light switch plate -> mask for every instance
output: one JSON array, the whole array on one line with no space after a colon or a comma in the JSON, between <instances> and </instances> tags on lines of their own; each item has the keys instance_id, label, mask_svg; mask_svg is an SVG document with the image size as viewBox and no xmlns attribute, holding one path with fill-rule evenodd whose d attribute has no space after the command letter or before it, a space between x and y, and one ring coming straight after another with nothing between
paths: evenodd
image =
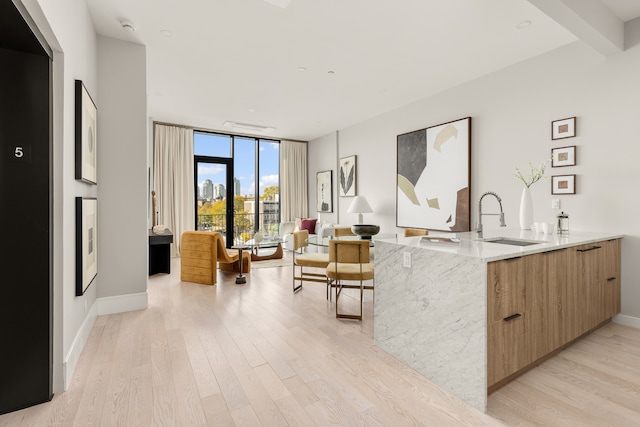
<instances>
[{"instance_id":1,"label":"light switch plate","mask_svg":"<svg viewBox=\"0 0 640 427\"><path fill-rule=\"evenodd\" d=\"M403 267L410 268L411 268L411 252L404 252L403 255Z\"/></svg>"},{"instance_id":2,"label":"light switch plate","mask_svg":"<svg viewBox=\"0 0 640 427\"><path fill-rule=\"evenodd\" d=\"M552 199L551 201L551 205L552 209L560 209L560 199Z\"/></svg>"}]
</instances>

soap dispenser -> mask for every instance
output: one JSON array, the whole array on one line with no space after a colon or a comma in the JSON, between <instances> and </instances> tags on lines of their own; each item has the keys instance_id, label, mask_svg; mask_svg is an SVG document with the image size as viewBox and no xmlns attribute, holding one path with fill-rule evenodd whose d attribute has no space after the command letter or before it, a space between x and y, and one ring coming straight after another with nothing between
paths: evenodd
<instances>
[{"instance_id":1,"label":"soap dispenser","mask_svg":"<svg viewBox=\"0 0 640 427\"><path fill-rule=\"evenodd\" d=\"M563 212L557 216L557 225L558 233L564 235L569 234L569 216Z\"/></svg>"}]
</instances>

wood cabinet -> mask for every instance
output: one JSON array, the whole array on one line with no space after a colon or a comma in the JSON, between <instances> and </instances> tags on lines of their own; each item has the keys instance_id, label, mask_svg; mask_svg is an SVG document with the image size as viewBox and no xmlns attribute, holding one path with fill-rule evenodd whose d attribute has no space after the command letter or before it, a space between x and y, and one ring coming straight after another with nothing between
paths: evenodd
<instances>
[{"instance_id":1,"label":"wood cabinet","mask_svg":"<svg viewBox=\"0 0 640 427\"><path fill-rule=\"evenodd\" d=\"M495 386L546 357L550 353L596 327L620 311L620 240L616 239L487 263L487 327L488 387Z\"/></svg>"}]
</instances>

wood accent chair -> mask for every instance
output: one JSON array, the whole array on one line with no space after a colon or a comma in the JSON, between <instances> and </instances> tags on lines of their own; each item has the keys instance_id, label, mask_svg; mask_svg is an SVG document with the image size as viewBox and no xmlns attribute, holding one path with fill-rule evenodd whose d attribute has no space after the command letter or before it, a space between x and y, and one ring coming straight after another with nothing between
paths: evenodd
<instances>
[{"instance_id":1,"label":"wood accent chair","mask_svg":"<svg viewBox=\"0 0 640 427\"><path fill-rule=\"evenodd\" d=\"M428 235L428 230L424 229L416 228L405 228L404 231L404 237L419 236L424 236Z\"/></svg>"},{"instance_id":2,"label":"wood accent chair","mask_svg":"<svg viewBox=\"0 0 640 427\"><path fill-rule=\"evenodd\" d=\"M193 282L210 285L215 285L217 280L217 268L228 271L239 271L239 258L238 251L226 248L222 235L218 232L198 231L185 231L181 237L181 281ZM247 250L243 252L243 273L249 273L251 264L251 251Z\"/></svg>"},{"instance_id":3,"label":"wood accent chair","mask_svg":"<svg viewBox=\"0 0 640 427\"><path fill-rule=\"evenodd\" d=\"M302 282L306 281L326 283L327 279L325 274L317 273L312 273L304 271L304 267L309 268L326 269L329 262L329 255L326 253L306 253L305 249L308 245L309 234L308 230L301 230L293 233L293 291L294 293L302 289ZM296 267L299 267L299 275L296 275ZM299 284L296 286L296 280L299 280ZM327 287L327 297L329 296Z\"/></svg>"},{"instance_id":4,"label":"wood accent chair","mask_svg":"<svg viewBox=\"0 0 640 427\"><path fill-rule=\"evenodd\" d=\"M364 290L374 290L373 281L371 285L364 285L364 281L374 280L374 265L370 261L370 242L367 240L342 240L336 239L329 241L329 264L326 269L327 283L328 287L336 289L336 318L341 318L362 320L362 311ZM360 309L359 314L350 314L340 313L339 308L339 301L341 293L343 289L360 289ZM359 284L347 284L342 281L357 281Z\"/></svg>"},{"instance_id":5,"label":"wood accent chair","mask_svg":"<svg viewBox=\"0 0 640 427\"><path fill-rule=\"evenodd\" d=\"M334 229L334 235L335 237L348 236L354 236L356 235L352 232L351 227L337 227L335 228Z\"/></svg>"}]
</instances>

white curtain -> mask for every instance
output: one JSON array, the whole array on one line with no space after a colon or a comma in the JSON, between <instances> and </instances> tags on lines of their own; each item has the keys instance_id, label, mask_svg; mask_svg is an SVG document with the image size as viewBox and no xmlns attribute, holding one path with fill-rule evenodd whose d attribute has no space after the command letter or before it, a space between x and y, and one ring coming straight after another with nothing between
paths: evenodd
<instances>
[{"instance_id":1,"label":"white curtain","mask_svg":"<svg viewBox=\"0 0 640 427\"><path fill-rule=\"evenodd\" d=\"M282 140L280 147L280 177L281 187L280 191L282 212L281 217L282 221L293 221L297 217L307 217L308 212L307 173L307 144L304 143Z\"/></svg>"},{"instance_id":2,"label":"white curtain","mask_svg":"<svg viewBox=\"0 0 640 427\"><path fill-rule=\"evenodd\" d=\"M181 127L155 124L154 129L154 171L153 188L156 192L158 216L158 224L162 224L173 232L174 242L171 246L172 257L180 256L180 237L184 231L195 230L194 169L193 130Z\"/></svg>"}]
</instances>

